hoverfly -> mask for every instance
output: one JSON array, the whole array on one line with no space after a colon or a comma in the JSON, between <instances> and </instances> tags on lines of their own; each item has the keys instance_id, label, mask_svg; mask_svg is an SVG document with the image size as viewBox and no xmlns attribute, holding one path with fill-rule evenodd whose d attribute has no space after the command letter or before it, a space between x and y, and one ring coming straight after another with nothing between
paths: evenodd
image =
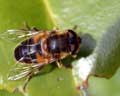
<instances>
[{"instance_id":1,"label":"hoverfly","mask_svg":"<svg viewBox=\"0 0 120 96\"><path fill-rule=\"evenodd\" d=\"M75 57L79 51L80 47L81 39L74 31L75 30L69 29L62 31L58 29L55 29L50 31L46 31L40 30L36 28L31 28L27 26L27 29L15 30L9 30L7 31L11 34L16 34L17 38L21 38L28 37L28 38L19 43L14 50L14 56L17 62L16 66L11 70L9 76L8 75L8 80L16 80L20 79L24 77L28 77L27 81L24 86L24 88L25 88L28 82L31 78L31 77L39 72L42 67L53 62L56 62L58 67L61 68L63 65L61 61L61 59L62 59L68 56L69 55L73 55L71 56ZM24 34L21 35L22 31Z\"/></svg>"}]
</instances>

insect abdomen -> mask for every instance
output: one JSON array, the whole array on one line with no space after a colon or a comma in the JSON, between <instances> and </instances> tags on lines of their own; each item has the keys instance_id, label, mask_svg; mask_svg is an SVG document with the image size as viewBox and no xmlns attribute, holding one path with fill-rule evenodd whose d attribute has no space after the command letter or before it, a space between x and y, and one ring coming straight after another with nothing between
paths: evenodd
<instances>
[{"instance_id":1,"label":"insect abdomen","mask_svg":"<svg viewBox=\"0 0 120 96\"><path fill-rule=\"evenodd\" d=\"M20 45L15 48L15 50L14 54L17 61L27 63L37 63L36 54L37 53L41 54L42 52L41 51L41 47L39 43L35 44L34 43L33 39L31 37L30 39L23 41Z\"/></svg>"}]
</instances>

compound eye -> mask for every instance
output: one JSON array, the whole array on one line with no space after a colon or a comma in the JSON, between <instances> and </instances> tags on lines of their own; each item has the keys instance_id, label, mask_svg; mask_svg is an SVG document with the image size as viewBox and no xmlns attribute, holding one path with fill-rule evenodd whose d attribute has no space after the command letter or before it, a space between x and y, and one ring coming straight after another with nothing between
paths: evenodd
<instances>
[{"instance_id":1,"label":"compound eye","mask_svg":"<svg viewBox=\"0 0 120 96\"><path fill-rule=\"evenodd\" d=\"M70 50L72 53L72 55L75 55L77 52L79 48L79 44L81 41L81 40L73 30L68 30L69 42Z\"/></svg>"}]
</instances>

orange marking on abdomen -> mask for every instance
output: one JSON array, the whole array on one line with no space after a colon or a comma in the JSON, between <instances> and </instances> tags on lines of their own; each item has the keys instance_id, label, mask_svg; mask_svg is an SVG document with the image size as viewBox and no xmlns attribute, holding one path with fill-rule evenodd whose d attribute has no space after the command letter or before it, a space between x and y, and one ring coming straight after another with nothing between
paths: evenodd
<instances>
[{"instance_id":1,"label":"orange marking on abdomen","mask_svg":"<svg viewBox=\"0 0 120 96\"><path fill-rule=\"evenodd\" d=\"M45 56L43 56L38 53L36 53L37 62L40 64L41 64L45 65L55 61L52 57L53 56L48 56L50 55L43 57Z\"/></svg>"},{"instance_id":2,"label":"orange marking on abdomen","mask_svg":"<svg viewBox=\"0 0 120 96\"><path fill-rule=\"evenodd\" d=\"M48 32L42 32L38 34L33 37L34 39L34 43L39 43L37 42L41 39L46 39L47 33Z\"/></svg>"},{"instance_id":3,"label":"orange marking on abdomen","mask_svg":"<svg viewBox=\"0 0 120 96\"><path fill-rule=\"evenodd\" d=\"M45 64L49 63L49 62L51 58L47 56L48 57L45 57L41 55L38 53L36 53L36 55L38 63L43 64Z\"/></svg>"},{"instance_id":4,"label":"orange marking on abdomen","mask_svg":"<svg viewBox=\"0 0 120 96\"><path fill-rule=\"evenodd\" d=\"M42 56L38 53L36 53L37 62L40 64L45 64L46 62L45 61L45 57Z\"/></svg>"}]
</instances>

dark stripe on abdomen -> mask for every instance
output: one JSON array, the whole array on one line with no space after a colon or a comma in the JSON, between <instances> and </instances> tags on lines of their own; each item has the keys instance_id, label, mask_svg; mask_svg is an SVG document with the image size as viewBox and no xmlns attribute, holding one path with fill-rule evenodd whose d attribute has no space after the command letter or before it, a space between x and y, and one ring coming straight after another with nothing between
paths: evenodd
<instances>
[{"instance_id":1,"label":"dark stripe on abdomen","mask_svg":"<svg viewBox=\"0 0 120 96\"><path fill-rule=\"evenodd\" d=\"M35 45L32 38L31 38L27 40L22 42L20 45L15 48L14 55L17 61L23 62L26 63L38 63L36 58L36 54L37 52L41 55L42 55L41 46L41 42L40 42L36 44Z\"/></svg>"}]
</instances>

